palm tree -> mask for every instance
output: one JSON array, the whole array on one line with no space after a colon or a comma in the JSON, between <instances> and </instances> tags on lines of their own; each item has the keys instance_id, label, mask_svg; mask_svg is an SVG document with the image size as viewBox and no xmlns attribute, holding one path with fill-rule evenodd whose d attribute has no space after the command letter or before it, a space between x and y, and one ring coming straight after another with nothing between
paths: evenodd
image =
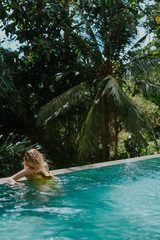
<instances>
[{"instance_id":1,"label":"palm tree","mask_svg":"<svg viewBox=\"0 0 160 240\"><path fill-rule=\"evenodd\" d=\"M85 158L90 153L101 143L103 147L103 161L110 160L110 148L113 138L111 130L111 125L113 122L115 135L115 152L117 152L118 131L117 127L118 121L122 122L126 131L133 133L139 141L144 143L143 128L149 128L153 132L150 122L146 119L136 105L128 97L123 90L125 83L123 79L125 65L123 61L123 56L126 58L125 50L137 33L138 15L138 9L139 5L134 5L122 0L104 1L106 0L84 1L80 0L72 5L78 15L78 21L81 21L81 25L77 23L77 28L75 31L76 22L73 27L66 26L73 44L79 54L77 60L77 70L79 63L86 73L88 81L75 86L56 98L40 109L38 116L38 125L48 124L47 122L66 110L79 102L94 89L94 96L93 103L84 122L80 133L77 139L79 146L79 153L81 158Z\"/></svg>"}]
</instances>

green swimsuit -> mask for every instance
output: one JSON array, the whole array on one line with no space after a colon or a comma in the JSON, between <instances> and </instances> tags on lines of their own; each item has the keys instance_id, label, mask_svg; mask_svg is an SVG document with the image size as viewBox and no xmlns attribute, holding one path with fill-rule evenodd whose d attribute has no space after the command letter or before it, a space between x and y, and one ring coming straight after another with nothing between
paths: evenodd
<instances>
[{"instance_id":1,"label":"green swimsuit","mask_svg":"<svg viewBox=\"0 0 160 240\"><path fill-rule=\"evenodd\" d=\"M42 185L52 186L56 184L56 183L53 179L51 175L46 171L45 172L39 171L41 172L36 172L30 173L27 177L26 175L27 180L29 180L33 181L36 185L37 186L44 186Z\"/></svg>"},{"instance_id":2,"label":"green swimsuit","mask_svg":"<svg viewBox=\"0 0 160 240\"><path fill-rule=\"evenodd\" d=\"M33 181L36 185L40 186L47 185L55 185L56 183L57 182L53 181L53 179L48 172L44 172L40 171L41 172L34 172L30 174L27 177L26 175L27 180L29 180Z\"/></svg>"},{"instance_id":3,"label":"green swimsuit","mask_svg":"<svg viewBox=\"0 0 160 240\"><path fill-rule=\"evenodd\" d=\"M41 172L34 172L30 174L27 176L26 175L27 180L41 180L48 179L52 179L52 178L48 172L44 172L40 171Z\"/></svg>"}]
</instances>

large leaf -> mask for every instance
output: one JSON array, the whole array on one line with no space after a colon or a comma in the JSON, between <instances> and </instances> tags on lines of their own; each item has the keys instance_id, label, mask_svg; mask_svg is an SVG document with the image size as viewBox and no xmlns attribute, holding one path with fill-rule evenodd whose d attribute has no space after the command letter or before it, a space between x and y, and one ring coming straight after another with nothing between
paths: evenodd
<instances>
[{"instance_id":1,"label":"large leaf","mask_svg":"<svg viewBox=\"0 0 160 240\"><path fill-rule=\"evenodd\" d=\"M143 55L138 55L138 54L131 58L130 62L128 62L125 66L130 72L131 70L131 74L137 77L140 76L145 75L143 74L149 75L154 69L154 71L158 69L159 71L159 63L160 59L159 56L154 56L145 54Z\"/></svg>"},{"instance_id":2,"label":"large leaf","mask_svg":"<svg viewBox=\"0 0 160 240\"><path fill-rule=\"evenodd\" d=\"M77 105L83 97L87 95L88 94L87 90L89 86L88 83L82 83L68 90L59 96L54 98L53 100L42 107L39 112L37 118L37 125L42 126L42 125L46 125L49 120L54 118L60 115L61 114L63 114L69 109L73 106Z\"/></svg>"},{"instance_id":3,"label":"large leaf","mask_svg":"<svg viewBox=\"0 0 160 240\"><path fill-rule=\"evenodd\" d=\"M152 129L151 124L145 117L135 103L130 100L129 98L122 89L117 80L111 76L107 76L109 77L109 81L107 83L102 94L109 94L110 97L115 106L118 111L119 114L122 118L124 122L124 125L127 131L135 133L135 134L139 132L142 128L143 127L149 128L150 130Z\"/></svg>"},{"instance_id":4,"label":"large leaf","mask_svg":"<svg viewBox=\"0 0 160 240\"><path fill-rule=\"evenodd\" d=\"M131 55L134 54L135 56L135 52L131 52L136 49L137 51L137 47L141 47L141 46L144 42L146 39L148 35L148 33L146 34L135 42L129 49L125 54L122 59L126 58L125 57L130 55L131 53Z\"/></svg>"},{"instance_id":5,"label":"large leaf","mask_svg":"<svg viewBox=\"0 0 160 240\"><path fill-rule=\"evenodd\" d=\"M102 127L104 123L104 114L108 114L102 110L103 106L102 107L102 102L100 99L96 99L93 104L82 127L81 132L77 139L77 142L79 146L79 155L80 159L86 158L87 156L93 152L94 148L98 146L98 144L100 141L100 139Z\"/></svg>"},{"instance_id":6,"label":"large leaf","mask_svg":"<svg viewBox=\"0 0 160 240\"><path fill-rule=\"evenodd\" d=\"M131 100L124 92L116 79L110 76L109 75L110 80L108 81L104 90L103 94L106 93L111 97L117 112L121 119L122 119L124 127L125 128L127 132L132 132L136 137L137 135L137 139L142 137L142 129L147 129L151 131L154 137L155 137L153 128L151 123L144 115L140 110L137 105L133 102Z\"/></svg>"},{"instance_id":7,"label":"large leaf","mask_svg":"<svg viewBox=\"0 0 160 240\"><path fill-rule=\"evenodd\" d=\"M137 83L139 87L141 87L142 90L145 95L150 97L150 95L151 97L153 93L154 95L158 100L158 97L160 97L160 86L158 86L154 84L149 83L148 81L143 80L139 81L141 80L135 82Z\"/></svg>"}]
</instances>

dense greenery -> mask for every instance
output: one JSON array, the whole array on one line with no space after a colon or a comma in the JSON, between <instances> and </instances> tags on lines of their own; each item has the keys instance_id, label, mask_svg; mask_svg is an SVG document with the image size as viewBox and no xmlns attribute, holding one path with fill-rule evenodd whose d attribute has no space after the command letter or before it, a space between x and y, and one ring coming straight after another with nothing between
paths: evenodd
<instances>
[{"instance_id":1,"label":"dense greenery","mask_svg":"<svg viewBox=\"0 0 160 240\"><path fill-rule=\"evenodd\" d=\"M15 166L17 171L19 170L20 171L22 167L22 161L24 152L28 150L28 148L35 148L39 150L41 150L41 147L37 144L31 145L30 141L26 138L28 137L21 137L21 139L18 135L14 135L12 132L5 140L2 134L0 137L0 141L1 139L3 141L1 145L0 146L0 175L3 176L8 176L15 173Z\"/></svg>"},{"instance_id":2,"label":"dense greenery","mask_svg":"<svg viewBox=\"0 0 160 240\"><path fill-rule=\"evenodd\" d=\"M159 103L160 97L159 67L158 63L159 53L159 26L155 20L159 10L159 4L145 5L145 1L101 0L77 0L73 1L65 0L61 1L45 0L9 1L1 0L0 5L1 19L1 28L12 41L19 40L20 46L16 52L0 48L0 131L1 135L0 156L1 176L7 176L20 169L23 155L28 147L41 145L42 150L50 160L51 168L57 168L101 161L105 161L154 153L157 149L156 141L159 137L160 125L158 119L160 119ZM137 32L144 15L147 19L144 25L148 32L154 32L155 36L154 41L141 50L140 44L146 37L137 40ZM153 151L148 151L148 145L155 141ZM146 104L146 108L140 106ZM11 133L16 137L11 137Z\"/></svg>"}]
</instances>

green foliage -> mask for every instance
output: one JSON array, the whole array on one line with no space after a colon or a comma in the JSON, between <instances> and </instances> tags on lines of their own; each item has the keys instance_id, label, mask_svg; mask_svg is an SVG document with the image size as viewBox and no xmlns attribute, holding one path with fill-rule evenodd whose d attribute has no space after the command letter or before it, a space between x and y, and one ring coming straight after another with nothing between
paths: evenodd
<instances>
[{"instance_id":1,"label":"green foliage","mask_svg":"<svg viewBox=\"0 0 160 240\"><path fill-rule=\"evenodd\" d=\"M84 116L82 115L86 115L86 107L85 105L81 105L74 109L70 109L68 113L63 115L61 115L51 119L44 128L40 129L38 138L40 143L43 147L49 158L50 167L51 169L68 167L71 166L81 165L83 163L79 161L76 147L75 146L75 140L77 135L80 130L83 120L84 122Z\"/></svg>"},{"instance_id":2,"label":"green foliage","mask_svg":"<svg viewBox=\"0 0 160 240\"><path fill-rule=\"evenodd\" d=\"M140 156L147 155L147 144L146 146L142 148L142 147L137 141L137 140L133 134L127 133L125 133L120 135L120 139L119 143L118 152L119 158L122 159L136 157Z\"/></svg>"},{"instance_id":3,"label":"green foliage","mask_svg":"<svg viewBox=\"0 0 160 240\"><path fill-rule=\"evenodd\" d=\"M55 98L40 109L40 110L37 117L37 123L39 126L46 125L48 121L52 120L58 116L63 114L63 116L66 112L68 110L72 107L77 105L85 99L87 99L87 96L90 95L89 91L88 91L90 86L86 83L82 83L70 89L59 96Z\"/></svg>"},{"instance_id":4,"label":"green foliage","mask_svg":"<svg viewBox=\"0 0 160 240\"><path fill-rule=\"evenodd\" d=\"M157 146L160 147L160 139L159 141L160 135L159 129L160 117L160 111L159 106L156 105L156 104L149 100L147 100L143 97L142 93L140 94L139 92L139 94L132 96L130 93L130 98L136 103L138 107L145 115L151 122L156 136L157 142L153 141L153 136L149 132L145 132L146 146L145 144L143 148L139 145L135 136L130 133L124 133L119 135L119 143L118 152L119 158L128 158L137 156L148 155L157 154L158 152Z\"/></svg>"},{"instance_id":5,"label":"green foliage","mask_svg":"<svg viewBox=\"0 0 160 240\"><path fill-rule=\"evenodd\" d=\"M147 151L147 155L159 154L158 150L157 152L157 147L154 141L148 141ZM157 142L160 149L160 139L157 139Z\"/></svg>"},{"instance_id":6,"label":"green foliage","mask_svg":"<svg viewBox=\"0 0 160 240\"><path fill-rule=\"evenodd\" d=\"M149 122L142 113L144 109L139 110L129 97L125 89L129 87L131 81L135 82L133 93L137 95L142 87L146 96L150 100L159 103L159 85L156 64L158 60L158 52L149 50L135 51L146 37L141 39L125 53L126 48L131 44L137 33L137 27L145 13L151 16L149 10L155 10L154 6L149 7L144 5L144 1L133 1L115 0L111 1L101 0L78 0L74 1L40 0L9 1L3 0L0 3L1 21L1 27L12 40L18 40L21 44L18 53L0 51L0 109L1 113L0 118L1 132L5 137L12 131L21 135L30 136L33 142L40 142L51 161L51 167L64 167L83 163L77 159L77 150L75 143L77 135L83 155L92 153L93 158L87 161L91 162L95 155L102 156L101 152L115 145L116 152L116 143L112 144L119 132L124 128L128 131L133 133L133 137L136 144L139 136L141 144L145 146L144 136L149 140L153 139L150 133L143 129L147 126L152 130ZM126 148L130 155L134 153L134 145L137 150L134 154L139 154L139 148L143 153L143 148L126 141ZM132 78L123 80L124 75L132 73ZM34 123L38 116L39 126L38 132ZM157 25L153 22L150 27L157 28L157 37L159 32ZM158 129L159 122L153 125ZM145 114L150 118L153 114ZM102 161L102 157L97 160Z\"/></svg>"},{"instance_id":7,"label":"green foliage","mask_svg":"<svg viewBox=\"0 0 160 240\"><path fill-rule=\"evenodd\" d=\"M158 143L158 147L160 147L160 140L158 139L157 138L157 144L154 142L156 141L149 141L149 139L147 139L147 144L145 147L141 147L137 142L137 140L132 134L128 133L124 133L119 136L119 142L118 151L119 159L124 159L128 158L141 156L148 155L158 154L159 153L157 149L157 145Z\"/></svg>"},{"instance_id":8,"label":"green foliage","mask_svg":"<svg viewBox=\"0 0 160 240\"><path fill-rule=\"evenodd\" d=\"M86 74L87 78L93 83L95 94L91 96L91 102L93 102L91 109L88 109L88 115L83 124L82 130L78 137L77 141L79 145L80 156L83 158L92 153L97 146L102 142L104 150L111 145L113 138L113 133L110 127L114 114L123 123L123 127L128 131L134 134L141 144L145 142L143 139L142 128L148 127L153 133L152 128L150 123L132 101L128 98L123 90L124 83L122 79L124 65L120 57L124 50L135 36L137 32L137 25L139 21L140 15L138 11L139 5L134 2L127 3L124 1L116 1L116 0L111 3L104 1L87 1L84 5L82 1L73 2L73 7L79 15L80 24L74 33L70 27L67 28L68 32L73 38L76 53L80 53L78 57L79 62L85 61L88 68ZM45 115L47 120L56 114L62 113L63 106L65 106L65 110L73 107L73 100L70 99L69 94L72 89L65 92L65 97L61 95L55 98L48 104L41 108L39 116L38 115L39 121L45 122ZM57 102L61 104L57 108L53 107ZM85 36L82 34L85 30ZM139 45L140 41L136 44Z\"/></svg>"},{"instance_id":9,"label":"green foliage","mask_svg":"<svg viewBox=\"0 0 160 240\"><path fill-rule=\"evenodd\" d=\"M13 76L12 71L16 66L15 62L17 59L17 54L12 52L8 50L4 50L3 48L0 48L0 87L11 88L15 85L14 84L12 80ZM1 90L0 93L1 95Z\"/></svg>"},{"instance_id":10,"label":"green foliage","mask_svg":"<svg viewBox=\"0 0 160 240\"><path fill-rule=\"evenodd\" d=\"M18 84L18 77L19 65L20 59L19 61L17 52L14 52L0 48L0 104L0 113L1 111L0 118L0 131L6 136L12 131L16 132L23 133L22 127L24 130L27 123L27 116L26 111L23 100L24 94L21 85Z\"/></svg>"},{"instance_id":11,"label":"green foliage","mask_svg":"<svg viewBox=\"0 0 160 240\"><path fill-rule=\"evenodd\" d=\"M151 101L148 100L144 98L142 94L137 94L139 95L131 96L131 99L137 104L139 108L147 117L152 123L154 129L156 129L156 126L157 128L160 122L160 107Z\"/></svg>"},{"instance_id":12,"label":"green foliage","mask_svg":"<svg viewBox=\"0 0 160 240\"><path fill-rule=\"evenodd\" d=\"M2 13L1 18L3 22L3 28L7 36L10 34L12 38L18 40L22 43L26 44L22 46L22 50L24 48L26 53L36 49L41 50L43 49L46 54L49 55L49 50L51 51L54 44L54 38L60 36L60 29L59 27L62 23L64 26L64 21L66 17L66 13L64 8L62 4L59 4L54 1L49 0L43 1L44 0L36 1L21 1L17 2L13 0L9 1L11 2L1 1L0 8Z\"/></svg>"},{"instance_id":13,"label":"green foliage","mask_svg":"<svg viewBox=\"0 0 160 240\"><path fill-rule=\"evenodd\" d=\"M35 148L39 150L41 148L38 144L34 144L32 145L27 137L19 137L19 136L12 133L4 140L3 135L0 135L0 177L6 177L11 175L22 169L22 165L24 153L30 148Z\"/></svg>"}]
</instances>

